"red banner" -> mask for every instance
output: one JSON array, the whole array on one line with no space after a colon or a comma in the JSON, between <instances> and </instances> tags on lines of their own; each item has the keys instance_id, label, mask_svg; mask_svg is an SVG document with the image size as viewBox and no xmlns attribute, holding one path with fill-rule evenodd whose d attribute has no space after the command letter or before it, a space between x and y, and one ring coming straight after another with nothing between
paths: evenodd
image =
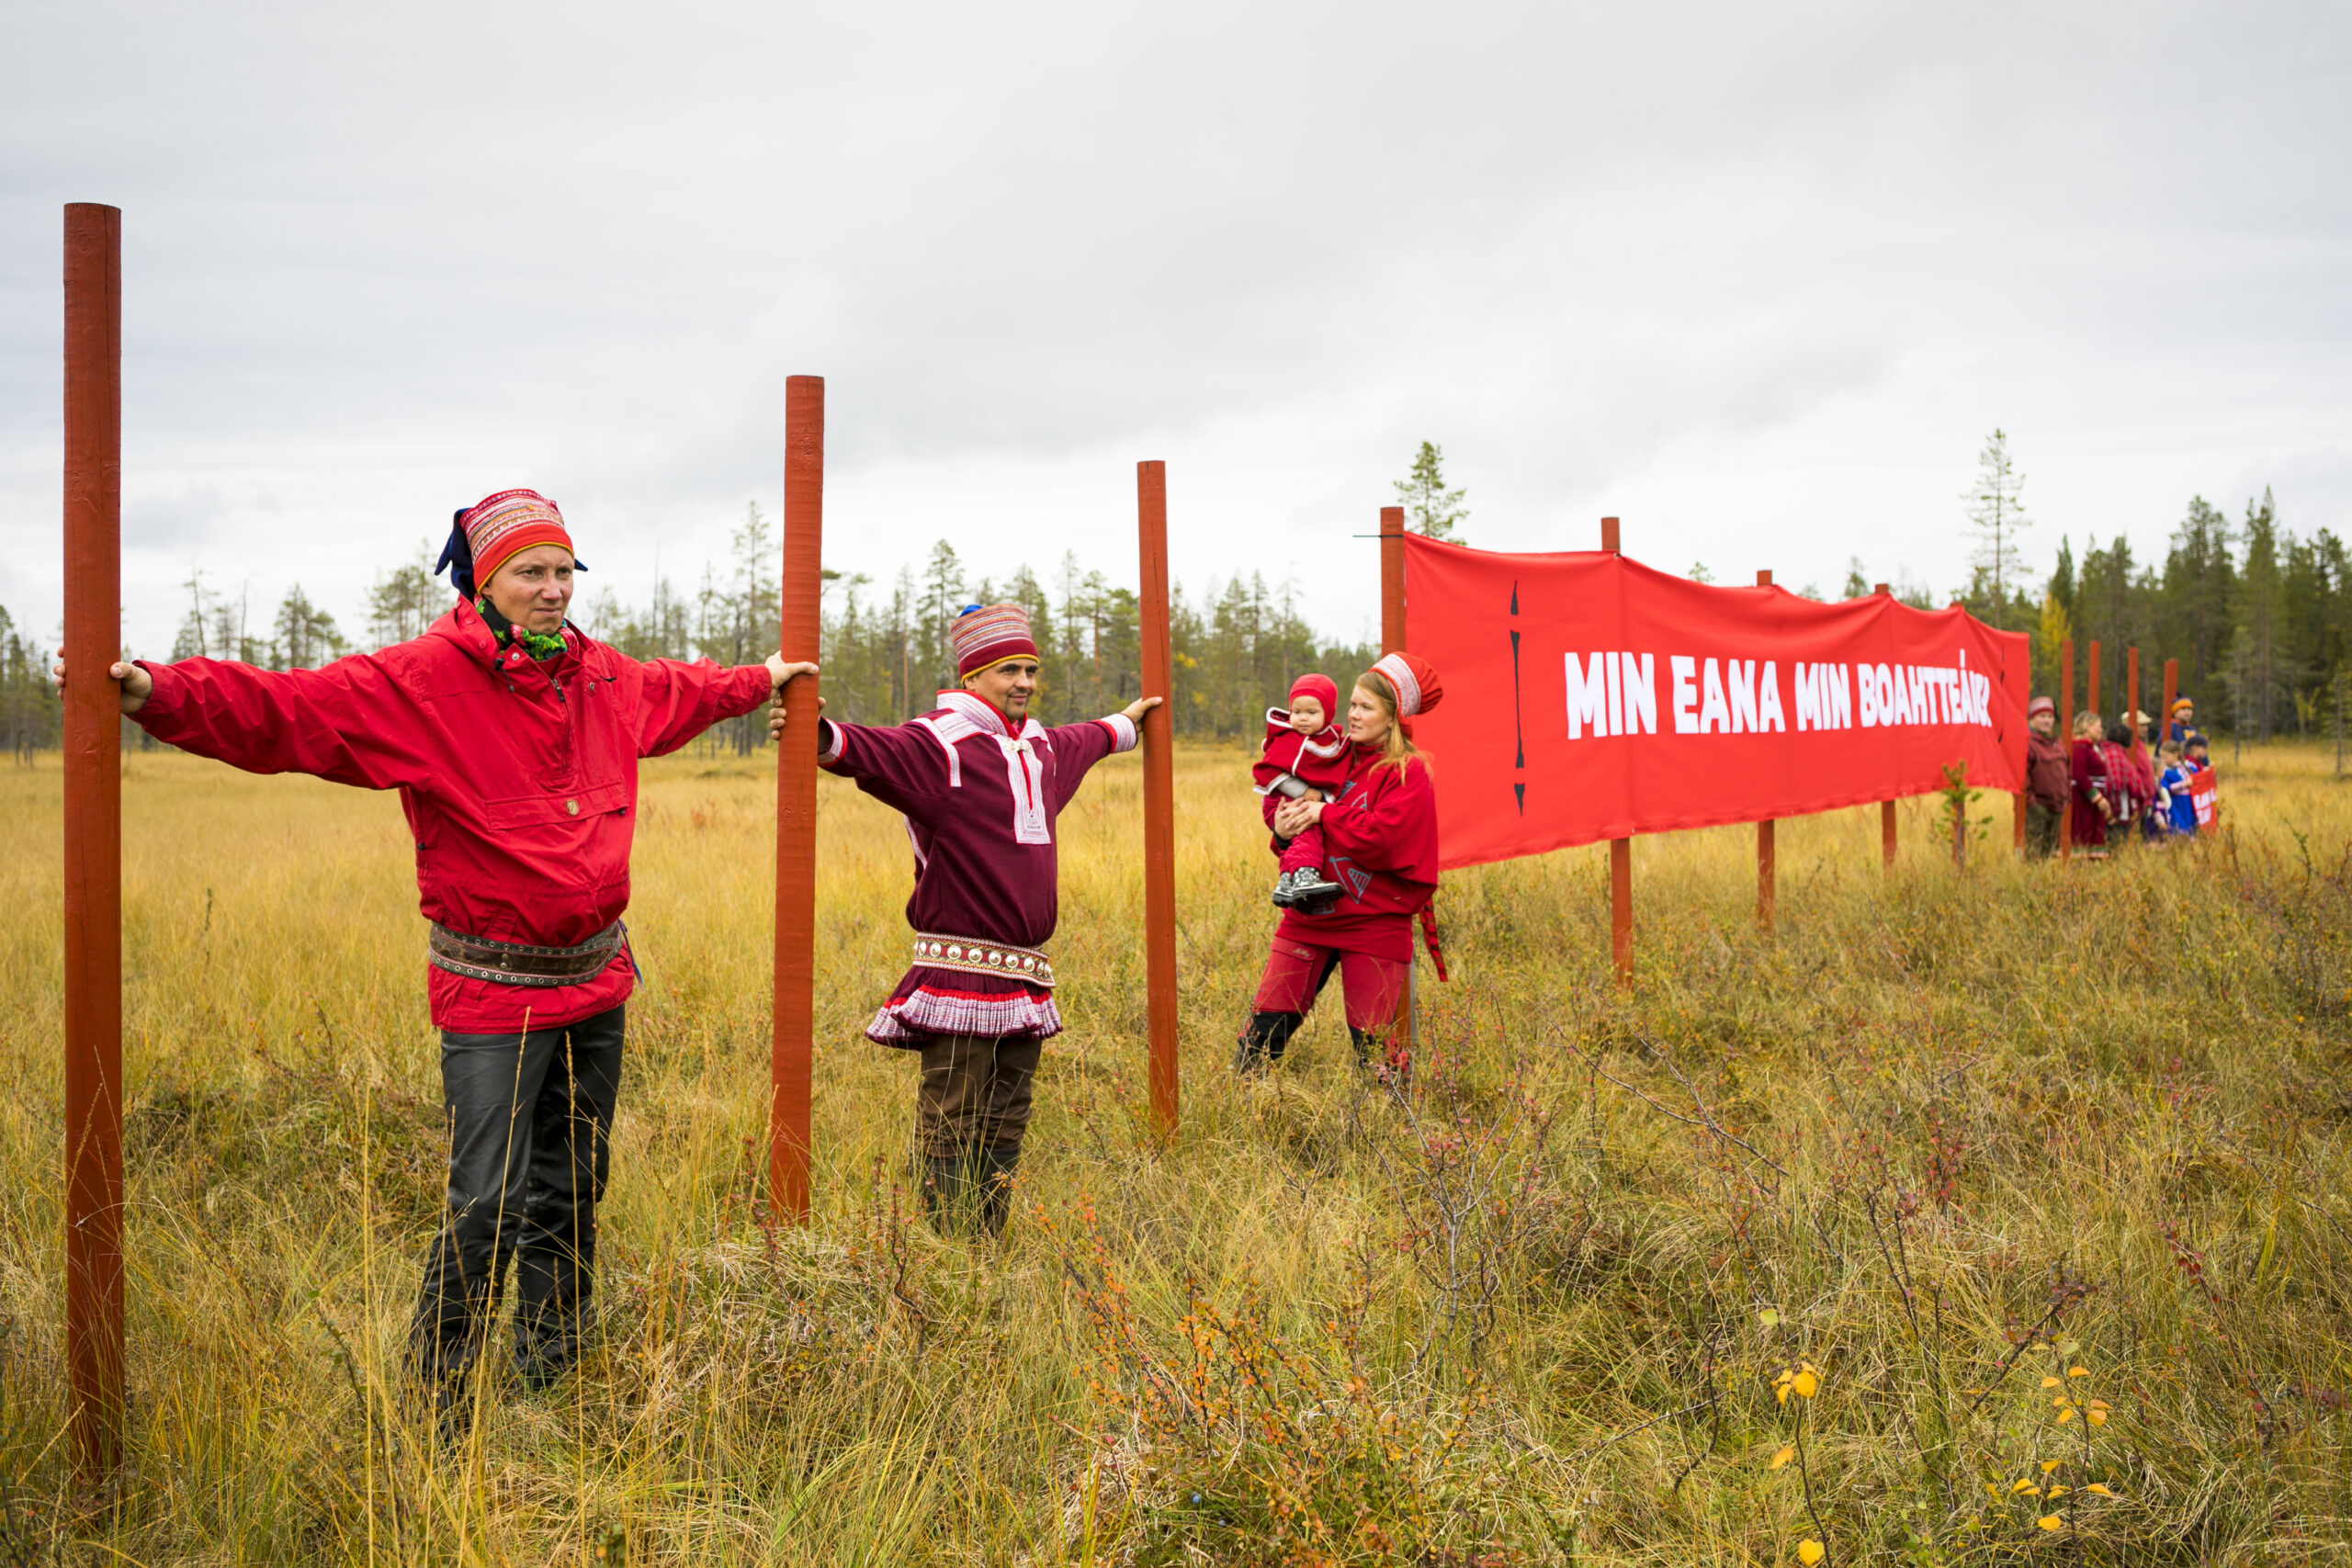
<instances>
[{"instance_id":1,"label":"red banner","mask_svg":"<svg viewBox=\"0 0 2352 1568\"><path fill-rule=\"evenodd\" d=\"M1435 769L1444 866L1458 867L1637 834L1784 818L1939 790L1945 765L1962 761L1970 786L2001 792L2021 788L2026 748L2027 637L1993 630L1959 609L1920 612L1884 595L1823 604L1775 587L1705 586L1602 551L1504 555L1408 536L1405 547L1408 648L1435 666L1445 694L1413 728Z\"/></svg>"}]
</instances>

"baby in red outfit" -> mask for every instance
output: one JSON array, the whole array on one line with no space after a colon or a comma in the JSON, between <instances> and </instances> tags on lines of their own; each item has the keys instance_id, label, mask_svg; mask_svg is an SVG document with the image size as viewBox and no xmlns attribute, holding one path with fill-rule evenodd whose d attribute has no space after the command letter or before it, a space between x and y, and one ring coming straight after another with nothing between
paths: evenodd
<instances>
[{"instance_id":1,"label":"baby in red outfit","mask_svg":"<svg viewBox=\"0 0 2352 1568\"><path fill-rule=\"evenodd\" d=\"M1337 722L1337 687L1329 677L1312 672L1296 678L1289 692L1290 707L1268 709L1266 743L1260 761L1252 767L1257 794L1264 797L1262 811L1271 826L1274 811L1284 800L1309 796L1330 800L1345 778L1349 741ZM1313 903L1337 895L1342 889L1323 875L1324 844L1320 826L1310 826L1286 844L1277 838L1273 845L1279 856L1279 874L1272 902L1281 907Z\"/></svg>"}]
</instances>

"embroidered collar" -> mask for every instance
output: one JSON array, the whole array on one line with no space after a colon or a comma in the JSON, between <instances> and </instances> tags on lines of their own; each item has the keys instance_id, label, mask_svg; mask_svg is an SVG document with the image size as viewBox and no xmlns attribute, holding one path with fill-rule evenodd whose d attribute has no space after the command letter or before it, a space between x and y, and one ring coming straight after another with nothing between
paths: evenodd
<instances>
[{"instance_id":1,"label":"embroidered collar","mask_svg":"<svg viewBox=\"0 0 2352 1568\"><path fill-rule=\"evenodd\" d=\"M1042 727L1032 717L1017 727L996 707L976 694L965 688L938 692L938 707L956 714L988 735L1005 737L1027 736L1042 732Z\"/></svg>"}]
</instances>

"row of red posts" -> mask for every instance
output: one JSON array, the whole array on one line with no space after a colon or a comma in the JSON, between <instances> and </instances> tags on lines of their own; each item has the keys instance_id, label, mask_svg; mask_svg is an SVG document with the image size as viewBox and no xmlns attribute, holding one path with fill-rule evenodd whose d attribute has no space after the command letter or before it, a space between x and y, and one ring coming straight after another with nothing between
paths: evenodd
<instances>
[{"instance_id":1,"label":"row of red posts","mask_svg":"<svg viewBox=\"0 0 2352 1568\"><path fill-rule=\"evenodd\" d=\"M65 691L63 723L63 874L66 1316L73 1442L80 1472L95 1482L121 1461L124 1339L121 1114L120 724L118 684L102 674L120 655L120 212L110 206L72 203L64 210L63 657L79 676ZM777 821L768 1201L776 1218L802 1224L809 1216L816 865L818 681L810 681L789 705L777 765ZM1171 709L1159 705L1143 722L1149 1110L1161 1136L1174 1134L1178 1106ZM779 642L786 660L816 661L820 652L825 402L822 378L797 375L787 379ZM1148 460L1137 467L1144 689L1164 694L1171 684L1165 464Z\"/></svg>"},{"instance_id":2,"label":"row of red posts","mask_svg":"<svg viewBox=\"0 0 2352 1568\"><path fill-rule=\"evenodd\" d=\"M120 212L112 207L74 203L64 209L64 658L84 675L64 693L63 954L67 1338L74 1451L85 1477L110 1474L121 1458L123 1304L121 1106L120 728L116 683L94 676L120 656ZM812 680L788 708L777 764L777 824L768 1199L773 1215L797 1224L809 1215L816 864L818 683ZM1172 1136L1179 1118L1171 709L1161 705L1143 723L1147 1008L1150 1115L1160 1136ZM780 643L785 659L816 660L820 651L825 402L822 378L797 375L786 381ZM1171 688L1165 464L1148 460L1137 465L1143 691L1166 695ZM1380 510L1383 651L1407 646L1403 508ZM1620 984L1630 985L1634 953L1631 840L1609 843L1612 961ZM1757 920L1769 932L1775 918L1774 822L1757 823ZM2063 736L2072 734L2074 647L2062 646ZM1895 805L1882 805L1883 862L1891 869L1896 848ZM1601 519L1601 549L1621 549L1619 518ZM2089 644L2089 700L2099 698L2099 644ZM2177 665L2165 662L2164 716L2169 722ZM2138 707L2138 649L2131 649L2127 682ZM2016 838L2023 845L2026 807L2017 798ZM2060 853L2071 852L2064 813ZM1408 998L1407 1046L1416 1012Z\"/></svg>"}]
</instances>

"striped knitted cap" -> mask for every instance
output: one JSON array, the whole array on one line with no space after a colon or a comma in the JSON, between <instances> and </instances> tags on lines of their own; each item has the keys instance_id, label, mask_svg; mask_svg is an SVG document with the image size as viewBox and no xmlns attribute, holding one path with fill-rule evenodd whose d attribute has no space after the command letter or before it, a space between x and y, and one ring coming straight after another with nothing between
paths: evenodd
<instances>
[{"instance_id":1,"label":"striped knitted cap","mask_svg":"<svg viewBox=\"0 0 2352 1568\"><path fill-rule=\"evenodd\" d=\"M1442 690L1433 666L1416 655L1401 651L1385 655L1373 665L1369 673L1382 678L1395 694L1399 719L1408 718L1434 708L1442 699Z\"/></svg>"},{"instance_id":2,"label":"striped knitted cap","mask_svg":"<svg viewBox=\"0 0 2352 1568\"><path fill-rule=\"evenodd\" d=\"M486 583L507 560L521 551L537 545L552 544L571 552L573 544L557 505L534 491L520 489L493 493L462 513L458 520L469 544L476 581Z\"/></svg>"},{"instance_id":3,"label":"striped knitted cap","mask_svg":"<svg viewBox=\"0 0 2352 1568\"><path fill-rule=\"evenodd\" d=\"M1014 658L1037 659L1038 653L1027 611L1017 604L1001 604L989 606L967 605L951 627L950 637L959 680Z\"/></svg>"}]
</instances>

